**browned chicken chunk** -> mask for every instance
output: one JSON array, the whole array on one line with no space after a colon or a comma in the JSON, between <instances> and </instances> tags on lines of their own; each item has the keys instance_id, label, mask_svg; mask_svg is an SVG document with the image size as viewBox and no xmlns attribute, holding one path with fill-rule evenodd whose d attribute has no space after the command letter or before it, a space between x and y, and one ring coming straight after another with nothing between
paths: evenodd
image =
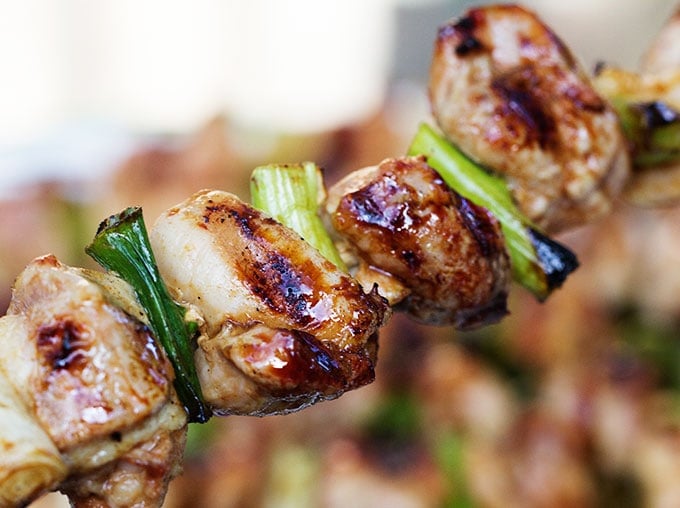
<instances>
[{"instance_id":1,"label":"browned chicken chunk","mask_svg":"<svg viewBox=\"0 0 680 508\"><path fill-rule=\"evenodd\" d=\"M496 321L506 314L506 299L510 276L510 265L500 225L491 213L455 193L421 157L405 157L398 159L387 159L378 166L352 173L329 190L327 209L335 229L354 251L362 264L358 276L361 280L374 278L396 306L421 321L434 324L453 324L459 328L468 328ZM395 283L404 288L403 292L394 292Z\"/></svg>"},{"instance_id":2,"label":"browned chicken chunk","mask_svg":"<svg viewBox=\"0 0 680 508\"><path fill-rule=\"evenodd\" d=\"M321 400L334 398L347 391L373 381L378 329L389 314L387 303L373 290L366 293L353 278L341 271L290 229L261 213L231 194L219 191L202 191L161 215L149 234L162 276L176 300L195 310L202 318L204 335L199 339L196 362L204 396L218 414L243 414L264 415L294 411Z\"/></svg>"},{"instance_id":3,"label":"browned chicken chunk","mask_svg":"<svg viewBox=\"0 0 680 508\"><path fill-rule=\"evenodd\" d=\"M73 508L145 507L161 506L168 488L169 480L181 473L181 465L186 439L185 428L170 430L166 428L161 428L146 440L141 442L115 460L89 473L75 476L62 484L60 490L67 495Z\"/></svg>"},{"instance_id":4,"label":"browned chicken chunk","mask_svg":"<svg viewBox=\"0 0 680 508\"><path fill-rule=\"evenodd\" d=\"M593 89L585 73L559 38L531 12L515 5L497 5L470 9L462 18L450 22L439 30L431 68L429 92L433 114L444 133L469 156L505 177L514 197L525 214L551 233L592 220L610 211L612 199L618 195L629 174L629 158L616 113Z\"/></svg>"},{"instance_id":5,"label":"browned chicken chunk","mask_svg":"<svg viewBox=\"0 0 680 508\"><path fill-rule=\"evenodd\" d=\"M149 475L136 475L137 494L121 502L103 492L96 506L160 506L170 478L177 473L186 425L186 416L172 388L173 371L163 352L157 345L145 325L113 304L101 286L86 276L88 272L64 266L53 255L35 259L17 278L8 312L0 331L3 353L0 364L18 396L25 404L34 420L55 446L68 472L67 484L73 488L91 474L104 483L111 481L106 471L117 471L118 463L144 443L174 432L177 451L164 454L163 465L142 459L143 449L137 452L138 462ZM148 488L152 483L161 487Z\"/></svg>"}]
</instances>

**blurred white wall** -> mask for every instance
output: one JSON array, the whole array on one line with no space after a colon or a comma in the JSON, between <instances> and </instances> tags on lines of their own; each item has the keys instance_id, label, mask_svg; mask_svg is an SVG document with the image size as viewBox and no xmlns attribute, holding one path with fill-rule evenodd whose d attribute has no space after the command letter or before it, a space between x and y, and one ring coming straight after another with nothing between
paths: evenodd
<instances>
[{"instance_id":1,"label":"blurred white wall","mask_svg":"<svg viewBox=\"0 0 680 508\"><path fill-rule=\"evenodd\" d=\"M668 18L675 8L680 8L680 0L523 0L523 4L535 10L551 26L569 46L577 57L589 67L600 61L605 61L633 69L637 67L641 57L662 25Z\"/></svg>"},{"instance_id":2,"label":"blurred white wall","mask_svg":"<svg viewBox=\"0 0 680 508\"><path fill-rule=\"evenodd\" d=\"M0 140L16 142L60 120L100 117L144 130L171 131L190 129L216 113L225 111L237 121L264 126L277 130L312 131L332 128L351 122L380 106L385 92L391 52L393 0L284 0L171 0L0 0L0 64L2 71L0 90Z\"/></svg>"},{"instance_id":3,"label":"blurred white wall","mask_svg":"<svg viewBox=\"0 0 680 508\"><path fill-rule=\"evenodd\" d=\"M55 157L48 149L65 145L63 166L73 165L78 147L84 147L78 129L63 129L76 124L89 132L91 153L99 152L112 130L104 128L100 137L91 125L106 125L134 133L190 132L215 114L224 113L240 126L278 131L301 132L328 130L358 121L380 108L393 78L425 79L437 27L469 5L490 2L451 0L0 0L0 184L37 165L48 170ZM632 67L674 6L677 0L525 0L560 34L588 66L600 58ZM47 139L43 156L35 159L35 139ZM124 136L118 139L111 153L127 143ZM7 148L24 147L7 158ZM31 153L31 163L16 166Z\"/></svg>"},{"instance_id":4,"label":"blurred white wall","mask_svg":"<svg viewBox=\"0 0 680 508\"><path fill-rule=\"evenodd\" d=\"M421 69L427 64L436 26L471 4L490 3L458 0L0 0L0 142L23 139L57 122L83 118L105 118L139 129L171 131L190 129L215 113L226 112L238 121L285 130L307 131L331 128L351 122L379 106L384 97L392 63L403 55L393 55L395 38L407 39L400 47L414 46L419 52L409 52L410 62L398 61L399 65ZM631 66L675 4L675 0L525 0L525 4L537 10L587 63L603 58ZM413 17L429 9L443 15L428 28L417 26L424 33L395 33L397 8Z\"/></svg>"}]
</instances>

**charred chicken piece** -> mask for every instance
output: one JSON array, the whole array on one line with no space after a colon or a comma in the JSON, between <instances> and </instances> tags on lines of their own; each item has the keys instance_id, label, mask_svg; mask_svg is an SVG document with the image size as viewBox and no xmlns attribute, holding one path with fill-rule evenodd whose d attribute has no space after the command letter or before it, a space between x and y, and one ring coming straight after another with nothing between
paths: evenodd
<instances>
[{"instance_id":1,"label":"charred chicken piece","mask_svg":"<svg viewBox=\"0 0 680 508\"><path fill-rule=\"evenodd\" d=\"M377 280L379 287L397 308L405 311L418 320L433 324L452 324L459 328L469 328L497 321L506 314L506 297L511 278L509 261L499 223L488 211L473 204L450 189L434 169L427 165L423 157L404 157L397 159L387 159L379 165L354 172L330 189L326 208L334 228L347 243L358 259L360 267L357 276L365 285Z\"/></svg>"},{"instance_id":2,"label":"charred chicken piece","mask_svg":"<svg viewBox=\"0 0 680 508\"><path fill-rule=\"evenodd\" d=\"M203 335L198 339L196 362L204 398L217 414L240 414L263 415L292 412L324 399L331 399L373 380L377 343L377 331L389 314L387 303L374 289L368 293L351 277L337 268L291 230L228 193L219 191L202 191L162 214L148 235L161 273L174 299L201 315Z\"/></svg>"},{"instance_id":3,"label":"charred chicken piece","mask_svg":"<svg viewBox=\"0 0 680 508\"><path fill-rule=\"evenodd\" d=\"M461 18L450 22L438 31L430 74L429 93L433 113L440 127L450 140L473 159L504 176L513 195L524 213L549 233L585 223L609 211L612 199L618 195L629 174L629 158L616 113L593 89L587 77L561 40L532 13L513 4L472 8Z\"/></svg>"},{"instance_id":4,"label":"charred chicken piece","mask_svg":"<svg viewBox=\"0 0 680 508\"><path fill-rule=\"evenodd\" d=\"M72 500L76 506L131 506L138 502L145 506L161 505L170 477L177 474L186 424L186 416L172 389L172 368L144 324L114 304L102 287L86 276L88 272L66 266L50 255L32 261L16 280L8 314L0 320L0 340L4 352L0 364L18 398L24 405L37 427L43 431L57 450L66 472L55 475L51 483L43 485L45 490L57 489L67 471L66 485L72 490L88 477L95 475L101 484L112 480L106 472L117 470L120 461L143 443L168 433L174 433L173 452L165 454L161 465L141 458L145 452L138 451L140 469L149 473L147 480L141 475L134 476L138 486L132 502L120 502L120 488L117 495L102 491L96 503L86 502L77 496ZM41 492L31 491L26 498L13 498L13 504L29 501ZM36 442L45 441L36 429ZM148 488L152 479L157 488Z\"/></svg>"}]
</instances>

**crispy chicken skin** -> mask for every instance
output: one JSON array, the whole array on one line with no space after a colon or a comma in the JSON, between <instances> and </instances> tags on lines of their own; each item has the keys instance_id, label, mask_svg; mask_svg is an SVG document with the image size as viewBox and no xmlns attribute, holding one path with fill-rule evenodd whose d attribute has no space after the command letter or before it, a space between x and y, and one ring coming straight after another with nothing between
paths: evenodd
<instances>
[{"instance_id":1,"label":"crispy chicken skin","mask_svg":"<svg viewBox=\"0 0 680 508\"><path fill-rule=\"evenodd\" d=\"M619 193L630 171L629 157L615 111L593 90L586 75L560 39L532 13L515 5L497 5L470 9L462 18L451 21L440 29L436 40L430 74L429 93L433 114L444 133L469 156L505 177L514 197L525 214L550 233L591 221L609 211L612 199Z\"/></svg>"},{"instance_id":2,"label":"crispy chicken skin","mask_svg":"<svg viewBox=\"0 0 680 508\"><path fill-rule=\"evenodd\" d=\"M453 191L420 156L385 160L379 165L353 173L330 189L326 208L334 228L361 260L362 278L374 273L393 278L406 289L405 298L394 304L418 320L432 324L452 324L459 328L469 328L496 321L506 314L506 300L510 277L510 265L499 223L487 210L476 206Z\"/></svg>"},{"instance_id":3,"label":"crispy chicken skin","mask_svg":"<svg viewBox=\"0 0 680 508\"><path fill-rule=\"evenodd\" d=\"M194 309L202 318L204 335L199 338L196 359L203 394L216 413L264 415L295 411L320 400L335 398L345 391L369 383L374 377L377 331L390 312L386 302L374 289L367 294L353 278L338 269L294 232L228 193L220 191L201 191L160 216L149 234L161 274L177 301Z\"/></svg>"},{"instance_id":4,"label":"crispy chicken skin","mask_svg":"<svg viewBox=\"0 0 680 508\"><path fill-rule=\"evenodd\" d=\"M54 256L49 255L32 261L16 280L8 313L3 319L12 326L1 326L0 339L4 353L0 361L0 368L12 374L7 378L38 426L45 432L60 454L69 474L68 484L74 485L93 473L103 482L111 481L103 470L116 471L118 461L140 445L158 434L173 432L183 435L186 429L186 416L172 388L173 370L163 352L156 344L147 327L112 303L103 288L85 276L87 272L61 264ZM164 488L156 489L153 497L147 483L139 475L141 497L131 504L119 503L113 498L102 497L100 506L160 506L172 474L177 474L178 453L166 455L165 469L150 463L156 481L162 471Z\"/></svg>"}]
</instances>

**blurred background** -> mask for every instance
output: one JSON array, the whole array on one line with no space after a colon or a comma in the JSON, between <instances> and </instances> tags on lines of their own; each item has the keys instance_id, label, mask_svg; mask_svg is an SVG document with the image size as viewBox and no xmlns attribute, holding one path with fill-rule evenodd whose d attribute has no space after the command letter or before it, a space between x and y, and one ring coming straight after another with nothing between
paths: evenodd
<instances>
[{"instance_id":1,"label":"blurred background","mask_svg":"<svg viewBox=\"0 0 680 508\"><path fill-rule=\"evenodd\" d=\"M487 507L680 506L680 244L680 211L636 209L622 204L612 217L559 238L579 255L582 267L549 302L538 304L518 286L511 292L510 315L503 323L470 334L423 326L395 317L382 334L377 380L373 385L294 415L261 419L229 416L192 429L184 475L173 482L166 507ZM68 264L91 266L83 251L101 219L130 205L142 205L149 225L161 211L205 187L226 189L248 199L249 172L260 163L313 160L323 166L329 184L350 171L405 152L419 122L430 120L426 92L431 50L439 26L471 5L490 3L447 0L172 0L0 0L0 313L6 310L14 277L32 258L52 251ZM523 4L535 10L557 32L589 71L601 60L634 70L646 48L676 6L673 0L529 0ZM52 494L34 506L63 506L65 500Z\"/></svg>"}]
</instances>

